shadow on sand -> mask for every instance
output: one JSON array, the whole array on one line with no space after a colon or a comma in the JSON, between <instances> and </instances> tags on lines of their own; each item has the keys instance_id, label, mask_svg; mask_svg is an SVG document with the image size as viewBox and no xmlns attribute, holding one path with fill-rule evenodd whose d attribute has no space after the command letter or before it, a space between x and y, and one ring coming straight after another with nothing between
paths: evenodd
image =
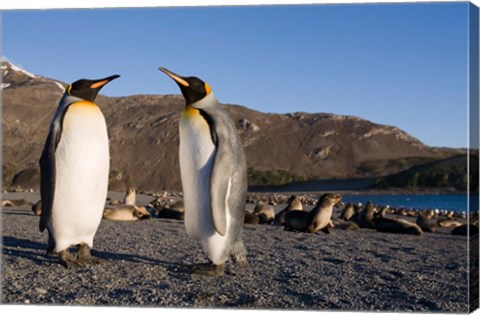
<instances>
[{"instance_id":1,"label":"shadow on sand","mask_svg":"<svg viewBox=\"0 0 480 315\"><path fill-rule=\"evenodd\" d=\"M18 239L14 237L7 236L2 238L2 252L5 257L11 256L24 258L30 260L34 263L38 265L43 265L52 261L52 258L45 255L46 249L46 244L44 244L26 239Z\"/></svg>"},{"instance_id":2,"label":"shadow on sand","mask_svg":"<svg viewBox=\"0 0 480 315\"><path fill-rule=\"evenodd\" d=\"M2 238L2 251L5 259L9 257L7 256L18 257L30 260L37 265L44 265L58 262L57 258L46 255L47 244L33 241L26 239L20 239L13 237L7 236ZM182 264L178 264L133 254L122 254L99 251L92 249L92 255L99 258L105 259L107 262L124 261L135 263L146 264L158 266L162 266L170 272L178 274L188 274L191 272L189 266Z\"/></svg>"}]
</instances>

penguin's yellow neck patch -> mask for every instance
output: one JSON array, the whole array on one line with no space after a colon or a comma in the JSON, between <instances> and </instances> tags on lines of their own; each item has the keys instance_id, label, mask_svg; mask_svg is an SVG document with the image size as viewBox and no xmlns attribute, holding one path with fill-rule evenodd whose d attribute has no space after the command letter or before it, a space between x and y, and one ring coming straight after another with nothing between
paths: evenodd
<instances>
[{"instance_id":1,"label":"penguin's yellow neck patch","mask_svg":"<svg viewBox=\"0 0 480 315\"><path fill-rule=\"evenodd\" d=\"M77 108L97 108L97 105L95 103L88 101L84 100L82 101L75 102L70 106L73 106Z\"/></svg>"},{"instance_id":2,"label":"penguin's yellow neck patch","mask_svg":"<svg viewBox=\"0 0 480 315\"><path fill-rule=\"evenodd\" d=\"M193 128L198 132L205 132L209 133L209 126L207 122L198 109L196 109L190 106L187 106L184 110L181 115L181 124L187 125Z\"/></svg>"},{"instance_id":3,"label":"penguin's yellow neck patch","mask_svg":"<svg viewBox=\"0 0 480 315\"><path fill-rule=\"evenodd\" d=\"M200 114L199 110L194 108L190 106L186 106L182 114L183 117L188 118L192 118L200 116Z\"/></svg>"}]
</instances>

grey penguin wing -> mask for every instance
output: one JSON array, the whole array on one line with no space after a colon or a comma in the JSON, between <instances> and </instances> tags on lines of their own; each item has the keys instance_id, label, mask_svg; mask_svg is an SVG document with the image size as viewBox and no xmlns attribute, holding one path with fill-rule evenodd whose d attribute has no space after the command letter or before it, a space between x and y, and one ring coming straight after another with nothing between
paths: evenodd
<instances>
[{"instance_id":1,"label":"grey penguin wing","mask_svg":"<svg viewBox=\"0 0 480 315\"><path fill-rule=\"evenodd\" d=\"M56 120L52 124L39 162L40 164L41 181L40 189L42 204L42 212L40 220L40 231L43 232L47 226L51 216L54 197L55 187L56 171L55 154L58 143L60 141L61 131L61 121L64 115L62 115L60 121Z\"/></svg>"},{"instance_id":2,"label":"grey penguin wing","mask_svg":"<svg viewBox=\"0 0 480 315\"><path fill-rule=\"evenodd\" d=\"M215 158L211 174L210 181L211 214L214 228L221 236L225 236L227 227L226 220L226 203L227 203L226 199L228 190L230 169L230 161L225 156L225 151L224 146L218 144L216 152Z\"/></svg>"},{"instance_id":3,"label":"grey penguin wing","mask_svg":"<svg viewBox=\"0 0 480 315\"><path fill-rule=\"evenodd\" d=\"M199 110L209 126L212 141L216 149L212 169L210 176L210 191L211 213L211 217L214 229L218 233L222 236L225 236L227 227L226 217L227 207L227 197L230 173L232 161L230 144L228 140L228 129L229 121L222 110L217 108L214 112L207 110Z\"/></svg>"}]
</instances>

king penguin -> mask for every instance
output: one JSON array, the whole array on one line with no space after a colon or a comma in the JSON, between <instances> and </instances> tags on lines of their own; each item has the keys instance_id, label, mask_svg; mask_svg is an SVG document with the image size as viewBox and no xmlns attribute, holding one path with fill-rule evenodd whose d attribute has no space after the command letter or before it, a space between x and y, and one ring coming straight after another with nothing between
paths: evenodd
<instances>
[{"instance_id":1,"label":"king penguin","mask_svg":"<svg viewBox=\"0 0 480 315\"><path fill-rule=\"evenodd\" d=\"M247 173L246 160L243 146L234 122L228 113L217 100L210 86L197 77L183 77L163 68L159 68L178 84L187 104L181 115L179 125L179 134L180 138L179 155L181 179L184 197L185 213L184 220L187 234L200 242L209 260L207 264L198 264L193 267L193 273L211 276L220 276L224 274L225 263L230 256L236 265L245 268L249 268L242 236L247 188Z\"/></svg>"},{"instance_id":2,"label":"king penguin","mask_svg":"<svg viewBox=\"0 0 480 315\"><path fill-rule=\"evenodd\" d=\"M109 164L109 143L105 118L99 108L94 102L100 89L109 82L119 77L118 74L98 80L80 79L67 87L53 118L40 160L42 213L40 220L40 231L48 230L48 245L47 254L52 255L59 254L60 263L67 268L102 263L102 259L92 258L90 250L93 245L93 239L101 221L108 188ZM71 246L77 246L76 256L72 255L69 250Z\"/></svg>"}]
</instances>

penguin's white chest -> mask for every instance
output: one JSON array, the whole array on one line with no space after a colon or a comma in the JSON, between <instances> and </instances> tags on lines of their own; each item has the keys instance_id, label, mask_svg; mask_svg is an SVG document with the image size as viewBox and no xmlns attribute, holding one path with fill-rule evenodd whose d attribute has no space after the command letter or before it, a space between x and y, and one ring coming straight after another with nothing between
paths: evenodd
<instances>
[{"instance_id":1,"label":"penguin's white chest","mask_svg":"<svg viewBox=\"0 0 480 315\"><path fill-rule=\"evenodd\" d=\"M88 102L78 102L71 105L64 116L61 137L55 153L56 165L56 181L51 224L52 231L56 242L56 250L60 251L72 245L83 242L93 247L93 238L101 221L108 188L109 160L109 149L107 129L104 117L100 110L95 104Z\"/></svg>"},{"instance_id":2,"label":"penguin's white chest","mask_svg":"<svg viewBox=\"0 0 480 315\"><path fill-rule=\"evenodd\" d=\"M180 122L180 146L179 155L181 175L185 207L185 224L187 232L191 237L200 240L205 239L215 234L211 218L210 191L210 178L213 166L215 154L215 147L212 141L208 124L202 116L194 109L187 109L183 112Z\"/></svg>"}]
</instances>

